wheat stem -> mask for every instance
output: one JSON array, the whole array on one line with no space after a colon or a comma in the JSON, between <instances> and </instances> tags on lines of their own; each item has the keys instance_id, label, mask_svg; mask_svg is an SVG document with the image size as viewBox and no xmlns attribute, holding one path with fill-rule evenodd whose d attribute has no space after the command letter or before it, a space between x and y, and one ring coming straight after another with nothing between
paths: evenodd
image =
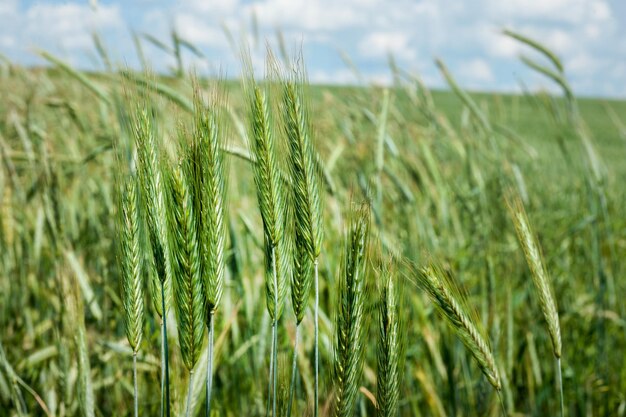
<instances>
[{"instance_id":1,"label":"wheat stem","mask_svg":"<svg viewBox=\"0 0 626 417\"><path fill-rule=\"evenodd\" d=\"M315 358L314 361L315 373L314 384L315 385L314 392L314 416L318 417L319 409L319 292L318 269L318 259L316 258L314 262L314 289L315 293L314 314L314 354Z\"/></svg>"},{"instance_id":2,"label":"wheat stem","mask_svg":"<svg viewBox=\"0 0 626 417\"><path fill-rule=\"evenodd\" d=\"M162 318L161 327L161 335L162 340L161 347L161 396L160 413L160 417L164 417L165 415L165 370L164 372L165 364L165 360L164 337L164 323Z\"/></svg>"},{"instance_id":3,"label":"wheat stem","mask_svg":"<svg viewBox=\"0 0 626 417\"><path fill-rule=\"evenodd\" d=\"M165 417L170 417L171 412L170 409L169 364L169 359L167 331L167 322L165 306L165 298L164 281L161 281L161 296L163 316L162 317L162 394L162 402L163 404L163 395L165 398L165 406L164 408L162 403L161 412L163 417L163 410L165 407Z\"/></svg>"},{"instance_id":4,"label":"wheat stem","mask_svg":"<svg viewBox=\"0 0 626 417\"><path fill-rule=\"evenodd\" d=\"M501 408L502 414L505 417L507 417L507 412L505 407L501 390L496 390Z\"/></svg>"},{"instance_id":5,"label":"wheat stem","mask_svg":"<svg viewBox=\"0 0 626 417\"><path fill-rule=\"evenodd\" d=\"M133 374L134 396L134 417L138 417L138 392L137 371L137 352L133 352Z\"/></svg>"},{"instance_id":6,"label":"wheat stem","mask_svg":"<svg viewBox=\"0 0 626 417\"><path fill-rule=\"evenodd\" d=\"M274 339L273 344L274 348L272 354L272 360L274 364L272 377L273 379L273 417L276 417L277 399L277 361L278 339L278 331L277 327L278 317L278 292L276 289L274 292L274 310L275 316L273 326L273 337ZM272 247L272 260L273 276L274 288L277 289L278 288L277 277L276 262L275 251L275 247Z\"/></svg>"},{"instance_id":7,"label":"wheat stem","mask_svg":"<svg viewBox=\"0 0 626 417\"><path fill-rule=\"evenodd\" d=\"M193 370L190 370L189 375L189 382L187 398L186 405L186 417L190 416L191 403L191 399L193 388Z\"/></svg>"},{"instance_id":8,"label":"wheat stem","mask_svg":"<svg viewBox=\"0 0 626 417\"><path fill-rule=\"evenodd\" d=\"M564 398L563 387L562 376L561 357L557 358L556 357L557 373L557 378L559 387L560 395L560 413L561 417L564 417Z\"/></svg>"},{"instance_id":9,"label":"wheat stem","mask_svg":"<svg viewBox=\"0 0 626 417\"><path fill-rule=\"evenodd\" d=\"M211 411L211 400L212 386L213 374L212 376L213 369L213 365L214 325L214 316L212 313L209 317L208 347L207 346L208 352L207 370L206 383L206 404L205 413L206 417L210 417Z\"/></svg>"},{"instance_id":10,"label":"wheat stem","mask_svg":"<svg viewBox=\"0 0 626 417\"><path fill-rule=\"evenodd\" d=\"M267 395L266 412L266 416L270 416L270 406L272 402L272 398L273 364L273 360L272 360L274 349L274 345L275 341L274 334L275 328L273 322L272 327L271 349L270 356L270 364L268 382Z\"/></svg>"},{"instance_id":11,"label":"wheat stem","mask_svg":"<svg viewBox=\"0 0 626 417\"><path fill-rule=\"evenodd\" d=\"M287 416L290 417L291 415L293 398L294 396L296 379L297 367L297 360L299 332L299 324L297 324L295 330L294 353L293 352L292 370L290 388L289 401L288 405Z\"/></svg>"}]
</instances>

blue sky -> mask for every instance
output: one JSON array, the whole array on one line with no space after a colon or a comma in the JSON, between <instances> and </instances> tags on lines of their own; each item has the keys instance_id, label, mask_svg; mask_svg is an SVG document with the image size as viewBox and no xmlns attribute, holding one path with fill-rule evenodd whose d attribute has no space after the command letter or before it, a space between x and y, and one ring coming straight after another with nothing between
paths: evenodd
<instances>
[{"instance_id":1,"label":"blue sky","mask_svg":"<svg viewBox=\"0 0 626 417\"><path fill-rule=\"evenodd\" d=\"M505 26L539 39L554 49L563 60L567 74L577 94L610 97L626 97L626 0L413 0L175 0L93 0L89 1L33 0L0 0L0 53L13 61L26 65L42 63L34 52L37 48L46 49L82 68L101 68L90 33L99 32L116 65L138 67L138 59L129 30L152 35L166 41L172 27L202 51L206 58L185 55L185 62L199 73L238 75L240 70L236 51L230 47L224 29L228 28L235 38L253 40L252 16L256 16L260 45L253 49L253 60L262 69L265 40L275 46L277 27L282 31L289 49L303 48L310 81L328 83L355 83L357 78L341 58L342 53L348 55L366 79L378 83L390 82L387 55L392 52L401 68L419 75L431 86L440 87L444 83L433 62L434 57L443 58L463 87L471 89L502 91L519 91L521 81L531 89L550 87L550 83L524 67L517 58L525 49L499 33ZM173 63L172 58L146 43L145 54L155 70L165 71Z\"/></svg>"}]
</instances>

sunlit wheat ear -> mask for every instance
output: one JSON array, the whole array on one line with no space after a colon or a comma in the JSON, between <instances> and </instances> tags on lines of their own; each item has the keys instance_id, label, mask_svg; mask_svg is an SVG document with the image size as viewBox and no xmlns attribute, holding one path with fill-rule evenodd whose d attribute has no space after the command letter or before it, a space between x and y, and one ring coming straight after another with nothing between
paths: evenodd
<instances>
[{"instance_id":1,"label":"sunlit wheat ear","mask_svg":"<svg viewBox=\"0 0 626 417\"><path fill-rule=\"evenodd\" d=\"M205 414L210 417L211 405L213 350L214 316L218 308L223 291L225 275L226 211L227 168L223 150L227 133L224 129L220 114L221 100L215 97L208 107L203 103L199 90L196 86L194 112L195 124L188 159L191 167L196 215L198 219L199 235L205 290L205 298L209 331L206 389Z\"/></svg>"},{"instance_id":2,"label":"sunlit wheat ear","mask_svg":"<svg viewBox=\"0 0 626 417\"><path fill-rule=\"evenodd\" d=\"M294 79L284 81L282 108L285 129L289 147L289 158L292 183L296 222L296 226L301 232L304 244L312 259L316 258L320 255L323 236L320 189L320 175L315 163L316 155L312 141L310 124L304 96L304 81L301 76L294 76Z\"/></svg>"},{"instance_id":3,"label":"sunlit wheat ear","mask_svg":"<svg viewBox=\"0 0 626 417\"><path fill-rule=\"evenodd\" d=\"M292 302L297 323L301 323L307 304L312 280L311 271L313 262L319 257L321 250L323 228L322 223L321 203L319 174L316 168L313 145L311 141L310 128L303 95L304 81L300 75L283 82L283 97L281 107L283 115L283 124L288 142L290 175L291 181L294 221L294 269L292 277Z\"/></svg>"},{"instance_id":4,"label":"sunlit wheat ear","mask_svg":"<svg viewBox=\"0 0 626 417\"><path fill-rule=\"evenodd\" d=\"M138 351L142 338L144 305L143 301L142 256L140 248L140 226L137 185L135 176L126 179L121 193L120 216L119 222L120 250L119 256L120 260L122 288L122 299L123 303L126 334L134 353Z\"/></svg>"},{"instance_id":5,"label":"sunlit wheat ear","mask_svg":"<svg viewBox=\"0 0 626 417\"><path fill-rule=\"evenodd\" d=\"M272 358L270 364L270 383L268 387L268 397L272 396L271 392L273 385L272 415L276 416L277 364L277 356L278 336L277 325L283 310L287 286L287 279L291 265L288 248L289 240L284 238L287 213L286 197L283 193L286 185L281 178L281 170L277 153L279 149L265 93L256 83L252 69L249 52L243 54L244 78L244 90L249 103L251 121L248 147L254 158L253 168L258 202L263 222L266 278L266 298L268 311L272 319Z\"/></svg>"},{"instance_id":6,"label":"sunlit wheat ear","mask_svg":"<svg viewBox=\"0 0 626 417\"><path fill-rule=\"evenodd\" d=\"M159 142L156 137L156 129L153 123L152 117L147 109L137 107L134 123L134 132L137 148L139 178L143 207L145 207L145 212L148 235L154 258L154 265L159 279L162 283L169 279L169 265L167 243L167 205L162 168L164 164ZM166 308L168 308L169 295L166 295Z\"/></svg>"},{"instance_id":7,"label":"sunlit wheat ear","mask_svg":"<svg viewBox=\"0 0 626 417\"><path fill-rule=\"evenodd\" d=\"M205 329L205 319L206 313L204 299L204 287L201 274L201 264L197 232L197 220L194 214L193 199L186 175L187 167L174 167L170 175L172 197L171 212L171 229L170 227L174 304L175 308L182 360L187 369L192 371L200 355Z\"/></svg>"},{"instance_id":8,"label":"sunlit wheat ear","mask_svg":"<svg viewBox=\"0 0 626 417\"><path fill-rule=\"evenodd\" d=\"M121 192L120 205L119 231L120 241L120 254L119 252L122 286L122 299L123 303L126 334L133 351L134 416L138 417L137 359L137 354L142 340L144 307L143 299L142 258L140 232L140 219L139 215L137 178L131 175L126 181Z\"/></svg>"},{"instance_id":9,"label":"sunlit wheat ear","mask_svg":"<svg viewBox=\"0 0 626 417\"><path fill-rule=\"evenodd\" d=\"M365 314L366 284L368 241L370 225L370 210L368 205L363 204L351 214L339 286L339 299L338 311L336 319L336 338L334 372L335 396L334 415L341 417L353 416L356 398L362 374L365 348L364 343L366 321Z\"/></svg>"},{"instance_id":10,"label":"sunlit wheat ear","mask_svg":"<svg viewBox=\"0 0 626 417\"><path fill-rule=\"evenodd\" d=\"M514 223L519 242L523 250L539 300L541 308L547 324L553 347L554 354L557 359L561 357L562 346L558 312L557 307L546 268L543 259L542 253L527 216L521 201L518 197L508 201L509 210Z\"/></svg>"},{"instance_id":11,"label":"sunlit wheat ear","mask_svg":"<svg viewBox=\"0 0 626 417\"><path fill-rule=\"evenodd\" d=\"M153 304L157 304L156 311L162 319L161 330L161 354L162 370L161 389L162 393L160 417L170 416L169 363L169 355L167 331L167 312L171 303L171 280L170 261L168 245L168 224L166 183L163 178L163 168L165 161L160 151L160 144L156 137L156 129L154 125L152 116L148 110L149 106L145 103L136 104L133 119L133 133L137 149L137 160L141 200L142 213L145 215L149 241L152 252L152 263L159 283L155 291L151 291L153 296Z\"/></svg>"},{"instance_id":12,"label":"sunlit wheat ear","mask_svg":"<svg viewBox=\"0 0 626 417\"><path fill-rule=\"evenodd\" d=\"M379 279L379 328L377 358L377 416L398 416L398 403L401 386L401 369L403 353L403 331L404 327L400 317L401 312L400 299L400 293L393 268L390 264L382 266Z\"/></svg>"},{"instance_id":13,"label":"sunlit wheat ear","mask_svg":"<svg viewBox=\"0 0 626 417\"><path fill-rule=\"evenodd\" d=\"M305 95L306 77L304 69L296 64L293 68L293 72L282 83L281 111L283 119L283 127L288 144L289 169L291 181L294 237L293 246L292 303L298 326L302 320L308 303L312 279L315 279L315 300L314 313L315 339L314 343L315 357L315 395L314 414L318 415L318 331L318 305L319 299L318 264L323 238L322 206L320 190L320 173L318 169L318 156L314 148L308 111ZM294 349L292 382L290 397L293 397L297 355L297 350ZM291 399L288 409L289 416L291 411ZM273 61L270 65L278 68L277 64ZM316 274L311 276L312 268Z\"/></svg>"},{"instance_id":14,"label":"sunlit wheat ear","mask_svg":"<svg viewBox=\"0 0 626 417\"><path fill-rule=\"evenodd\" d=\"M449 276L438 266L431 265L420 270L417 274L417 282L425 291L440 313L447 321L473 356L482 372L493 387L499 391L502 387L497 367L488 340L478 328L479 321L469 314L470 310L466 307L466 303L460 292Z\"/></svg>"},{"instance_id":15,"label":"sunlit wheat ear","mask_svg":"<svg viewBox=\"0 0 626 417\"><path fill-rule=\"evenodd\" d=\"M196 214L199 220L199 238L203 255L203 272L207 295L207 308L209 314L213 314L218 307L223 291L225 270L226 222L226 207L227 169L224 152L227 133L221 120L220 109L221 103L220 99L214 99L207 108L196 91L195 108L195 123L192 140L192 162L195 166L194 171L194 189L197 194Z\"/></svg>"},{"instance_id":16,"label":"sunlit wheat ear","mask_svg":"<svg viewBox=\"0 0 626 417\"><path fill-rule=\"evenodd\" d=\"M286 291L286 272L282 269L285 267L287 254L284 242L285 217L286 211L285 198L283 194L284 186L281 180L277 154L277 150L267 102L264 93L258 86L254 84L251 98L252 136L250 146L252 154L255 156L254 175L258 201L263 222L266 251L266 296L269 314L275 322L282 313ZM275 265L277 272L276 283L274 283L273 269Z\"/></svg>"}]
</instances>

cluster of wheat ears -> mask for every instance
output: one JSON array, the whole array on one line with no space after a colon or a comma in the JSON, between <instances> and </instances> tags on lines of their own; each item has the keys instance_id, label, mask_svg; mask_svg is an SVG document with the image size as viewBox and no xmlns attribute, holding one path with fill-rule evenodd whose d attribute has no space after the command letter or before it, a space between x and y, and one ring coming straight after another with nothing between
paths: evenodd
<instances>
[{"instance_id":1,"label":"cluster of wheat ears","mask_svg":"<svg viewBox=\"0 0 626 417\"><path fill-rule=\"evenodd\" d=\"M157 124L148 102L133 103L131 123L134 148L130 170L119 178L118 231L122 297L127 338L133 351L134 415L140 415L137 381L137 358L144 328L144 289L148 289L154 310L161 319L161 416L171 416L167 321L170 307L175 313L180 355L190 375L185 414L190 415L194 378L203 348L207 349L206 389L205 416L211 416L212 375L215 322L220 317L220 301L225 286L228 200L227 130L223 115L226 98L218 92L206 98L196 86L192 126L180 126L176 157L164 151ZM290 290L295 330L287 415L299 413L293 406L297 380L300 327L313 298L314 343L313 348L314 398L308 400L316 417L319 413L319 263L324 251L324 235L322 167L315 148L306 95L306 75L300 63L284 70L270 57L270 76L261 84L255 80L249 62L245 60L244 92L249 104L247 137L259 208L263 224L266 307L271 319L272 340L266 403L268 415L278 416L278 328ZM397 416L405 346L411 342L405 338L402 303L404 281L422 289L467 348L486 378L500 396L502 371L479 320L449 272L436 261L416 266L370 245L370 202L366 197L362 203L351 203L337 294L338 309L335 322L333 385L327 389L334 416L353 416L362 377L366 335L369 325L366 303L369 277L376 276L378 306L377 387L375 402L380 416ZM552 342L560 379L561 342L558 312L541 252L519 197L509 197L510 213L529 267ZM564 407L561 387L561 413Z\"/></svg>"}]
</instances>

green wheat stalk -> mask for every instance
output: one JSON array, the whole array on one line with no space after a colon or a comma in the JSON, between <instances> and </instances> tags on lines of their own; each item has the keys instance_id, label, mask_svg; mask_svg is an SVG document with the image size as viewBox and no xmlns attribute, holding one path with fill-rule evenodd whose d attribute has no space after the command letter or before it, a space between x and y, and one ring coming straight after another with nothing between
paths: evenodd
<instances>
[{"instance_id":1,"label":"green wheat stalk","mask_svg":"<svg viewBox=\"0 0 626 417\"><path fill-rule=\"evenodd\" d=\"M342 274L339 287L339 311L337 317L334 374L336 386L334 416L339 417L346 417L353 416L356 398L363 369L365 328L366 270L370 221L370 207L366 204L361 204L352 214L347 235Z\"/></svg>"},{"instance_id":2,"label":"green wheat stalk","mask_svg":"<svg viewBox=\"0 0 626 417\"><path fill-rule=\"evenodd\" d=\"M212 103L212 108L207 108L201 101L198 90L196 91L195 108L195 124L191 147L190 160L192 167L196 206L196 211L199 227L199 235L203 264L203 272L207 313L208 335L209 339L207 348L208 359L207 363L205 415L210 417L211 403L214 327L214 319L223 292L225 271L226 222L225 218L226 202L226 189L227 175L222 140L224 134L220 131L219 120L218 103Z\"/></svg>"},{"instance_id":3,"label":"green wheat stalk","mask_svg":"<svg viewBox=\"0 0 626 417\"><path fill-rule=\"evenodd\" d=\"M284 184L281 179L277 156L276 144L270 117L269 107L264 93L249 75L246 88L251 107L251 139L248 145L255 160L253 167L257 198L263 222L265 255L266 287L266 298L268 311L272 320L272 357L270 363L270 382L268 388L271 386L273 390L272 411L276 416L277 355L278 341L277 324L283 310L287 286L286 279L288 273L287 242L284 238L285 220L287 207L283 193Z\"/></svg>"},{"instance_id":4,"label":"green wheat stalk","mask_svg":"<svg viewBox=\"0 0 626 417\"><path fill-rule=\"evenodd\" d=\"M402 373L401 368L403 353L403 325L401 317L400 295L395 275L390 264L389 264L382 267L379 288L380 293L379 300L379 327L377 359L378 370L377 377L377 415L386 417L397 416Z\"/></svg>"},{"instance_id":5,"label":"green wheat stalk","mask_svg":"<svg viewBox=\"0 0 626 417\"><path fill-rule=\"evenodd\" d=\"M195 365L200 355L204 337L206 312L204 284L201 273L201 259L197 227L197 219L194 213L194 201L192 191L188 184L190 173L189 163L175 168L171 174L171 184L172 202L171 211L172 219L170 231L171 241L174 303L177 320L180 347L183 363L190 373L186 415L189 417L191 393L193 389L193 374Z\"/></svg>"},{"instance_id":6,"label":"green wheat stalk","mask_svg":"<svg viewBox=\"0 0 626 417\"><path fill-rule=\"evenodd\" d=\"M315 354L315 367L314 415L318 416L318 395L319 356L318 337L319 333L318 318L319 299L318 266L323 236L321 199L319 173L316 166L316 156L311 137L309 119L304 97L304 72L301 68L288 80L283 83L282 111L289 150L289 157L293 202L295 243L292 280L292 303L296 320L296 328L290 390L290 399L288 405L288 415L290 417L295 385L297 357L298 329L306 311L311 285L311 269L313 265L315 284L315 304L314 308L315 336L314 346Z\"/></svg>"},{"instance_id":7,"label":"green wheat stalk","mask_svg":"<svg viewBox=\"0 0 626 417\"><path fill-rule=\"evenodd\" d=\"M532 229L527 215L522 202L518 197L512 197L507 202L508 208L514 223L517 236L524 253L529 268L541 309L547 324L549 334L551 339L557 370L557 378L559 386L560 396L560 406L561 416L564 416L564 404L561 365L562 347L561 333L557 305L550 283L549 276L545 265L540 247L535 234Z\"/></svg>"},{"instance_id":8,"label":"green wheat stalk","mask_svg":"<svg viewBox=\"0 0 626 417\"><path fill-rule=\"evenodd\" d=\"M133 351L133 375L134 397L134 416L138 417L137 355L142 340L144 307L143 298L142 259L140 233L140 225L137 178L133 175L125 181L121 195L119 227L120 245L120 251L119 255L121 271L122 291L122 299L124 311L124 321L127 338Z\"/></svg>"},{"instance_id":9,"label":"green wheat stalk","mask_svg":"<svg viewBox=\"0 0 626 417\"><path fill-rule=\"evenodd\" d=\"M161 347L162 374L161 383L161 417L170 415L169 360L167 330L167 313L170 303L171 289L171 280L167 232L168 226L165 186L162 169L163 161L156 135L156 129L153 123L153 117L149 113L147 105L143 106L137 105L133 121L133 132L137 149L137 159L140 187L150 244L152 251L152 262L156 271L156 276L159 282L157 291L153 291L153 303L157 306L156 310L162 320L161 325L162 342ZM150 284L153 290L158 286Z\"/></svg>"}]
</instances>

